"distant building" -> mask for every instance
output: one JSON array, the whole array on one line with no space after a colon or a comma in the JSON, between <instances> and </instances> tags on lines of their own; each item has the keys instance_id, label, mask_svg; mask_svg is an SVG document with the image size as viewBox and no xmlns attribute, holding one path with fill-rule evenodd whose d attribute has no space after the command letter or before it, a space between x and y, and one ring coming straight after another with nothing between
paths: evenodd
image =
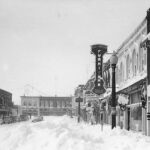
<instances>
[{"instance_id":1,"label":"distant building","mask_svg":"<svg viewBox=\"0 0 150 150\"><path fill-rule=\"evenodd\" d=\"M3 118L5 116L9 116L11 113L11 109L13 105L12 100L12 94L11 93L4 90L0 89L0 118Z\"/></svg>"},{"instance_id":2,"label":"distant building","mask_svg":"<svg viewBox=\"0 0 150 150\"><path fill-rule=\"evenodd\" d=\"M13 105L12 110L12 116L20 116L22 114L21 107L20 105Z\"/></svg>"},{"instance_id":3,"label":"distant building","mask_svg":"<svg viewBox=\"0 0 150 150\"><path fill-rule=\"evenodd\" d=\"M71 108L72 104L72 97L50 97L34 96L21 96L21 104L22 114L35 115L40 115L44 116L53 115L62 115L66 114L68 109Z\"/></svg>"}]
</instances>

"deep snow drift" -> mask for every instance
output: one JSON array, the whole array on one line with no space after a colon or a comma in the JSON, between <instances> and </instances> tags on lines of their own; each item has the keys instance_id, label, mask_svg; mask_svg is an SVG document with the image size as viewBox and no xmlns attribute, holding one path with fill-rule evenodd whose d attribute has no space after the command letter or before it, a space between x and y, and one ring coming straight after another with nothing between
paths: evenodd
<instances>
[{"instance_id":1,"label":"deep snow drift","mask_svg":"<svg viewBox=\"0 0 150 150\"><path fill-rule=\"evenodd\" d=\"M117 128L111 131L111 127L105 124L102 132L100 125L91 125L83 123L78 124L76 120L68 117L67 115L62 117L44 117L44 121L35 123L32 123L31 121L12 124L4 125L0 125L0 150L144 150L150 150L150 137L147 137L139 133L128 132L128 131Z\"/></svg>"}]
</instances>

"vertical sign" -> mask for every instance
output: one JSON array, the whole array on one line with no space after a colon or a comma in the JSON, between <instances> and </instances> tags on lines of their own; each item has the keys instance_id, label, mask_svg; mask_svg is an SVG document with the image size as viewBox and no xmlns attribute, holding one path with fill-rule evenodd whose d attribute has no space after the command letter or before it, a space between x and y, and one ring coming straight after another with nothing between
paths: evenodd
<instances>
[{"instance_id":1,"label":"vertical sign","mask_svg":"<svg viewBox=\"0 0 150 150\"><path fill-rule=\"evenodd\" d=\"M98 44L96 45L92 45L91 48L92 55L93 53L96 57L96 61L94 62L96 62L95 66L96 64L95 69L95 75L94 88L92 90L95 94L99 95L104 93L106 91L104 87L104 82L102 77L102 73L103 57L104 53L108 52L107 51L107 47L106 45Z\"/></svg>"}]
</instances>

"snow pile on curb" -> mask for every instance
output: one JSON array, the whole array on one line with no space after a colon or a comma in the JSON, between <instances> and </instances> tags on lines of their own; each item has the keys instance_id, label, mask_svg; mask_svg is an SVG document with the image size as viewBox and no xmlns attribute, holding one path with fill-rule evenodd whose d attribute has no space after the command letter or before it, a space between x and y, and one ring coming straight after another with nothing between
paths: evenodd
<instances>
[{"instance_id":1,"label":"snow pile on curb","mask_svg":"<svg viewBox=\"0 0 150 150\"><path fill-rule=\"evenodd\" d=\"M0 126L0 134L1 132L0 140L0 150L51 150L107 150L142 150L144 147L144 150L149 150L150 146L150 137L147 137L139 133L135 133L124 130L117 128L111 131L111 127L105 124L102 132L100 125L91 125L83 123L78 123L73 117L73 119L66 116L60 117L56 117L52 116L50 117L44 117L44 121L35 123L32 123L31 121L13 124L5 125Z\"/></svg>"}]
</instances>

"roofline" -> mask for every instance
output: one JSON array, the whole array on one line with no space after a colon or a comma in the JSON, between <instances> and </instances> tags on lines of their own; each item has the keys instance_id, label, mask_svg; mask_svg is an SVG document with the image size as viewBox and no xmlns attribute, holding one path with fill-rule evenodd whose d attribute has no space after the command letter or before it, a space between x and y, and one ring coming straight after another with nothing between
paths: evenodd
<instances>
[{"instance_id":1,"label":"roofline","mask_svg":"<svg viewBox=\"0 0 150 150\"><path fill-rule=\"evenodd\" d=\"M146 21L146 16L142 21L135 29L124 41L123 43L122 41L122 43L116 51L118 53L130 40L131 39L132 39L140 28L144 25Z\"/></svg>"},{"instance_id":2,"label":"roofline","mask_svg":"<svg viewBox=\"0 0 150 150\"><path fill-rule=\"evenodd\" d=\"M2 91L8 94L11 94L12 96L12 93L2 89L0 89L0 91Z\"/></svg>"},{"instance_id":3,"label":"roofline","mask_svg":"<svg viewBox=\"0 0 150 150\"><path fill-rule=\"evenodd\" d=\"M19 96L22 97L35 98L72 98L72 96L67 96L69 97L65 96Z\"/></svg>"}]
</instances>

